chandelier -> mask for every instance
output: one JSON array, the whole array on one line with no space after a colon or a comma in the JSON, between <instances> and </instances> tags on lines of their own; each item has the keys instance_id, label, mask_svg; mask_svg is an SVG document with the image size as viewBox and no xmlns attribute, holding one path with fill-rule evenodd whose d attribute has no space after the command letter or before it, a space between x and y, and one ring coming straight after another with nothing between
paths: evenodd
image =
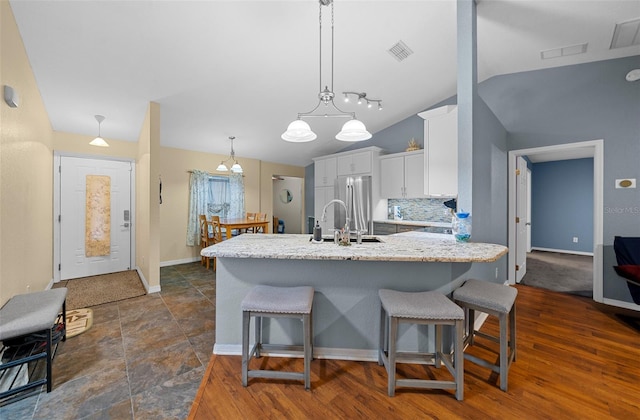
<instances>
[{"instance_id":1,"label":"chandelier","mask_svg":"<svg viewBox=\"0 0 640 420\"><path fill-rule=\"evenodd\" d=\"M230 169L233 174L234 173L244 173L242 168L235 158L235 153L233 147L233 141L235 138L234 136L230 136L229 138L231 142L231 148L230 157L226 159L221 161L221 162L215 170L225 172L229 171L229 169L224 162L230 161L230 160L234 162Z\"/></svg>"},{"instance_id":2,"label":"chandelier","mask_svg":"<svg viewBox=\"0 0 640 420\"><path fill-rule=\"evenodd\" d=\"M366 129L365 125L360 121L356 119L355 112L347 112L343 111L336 106L334 102L335 95L333 91L333 61L334 49L333 51L334 25L333 0L319 0L319 29L320 33L319 64L319 85L318 104L310 111L297 114L297 119L288 125L288 129L280 136L283 140L291 142L306 142L314 140L318 137L311 129L308 123L302 120L302 118L316 117L342 117L351 118L343 126L341 131L334 137L338 140L352 142L362 141L370 139L372 136ZM327 6L331 4L331 89L326 85L322 90L322 6ZM331 107L331 111L326 109L324 113L314 113L323 104L326 108Z\"/></svg>"}]
</instances>

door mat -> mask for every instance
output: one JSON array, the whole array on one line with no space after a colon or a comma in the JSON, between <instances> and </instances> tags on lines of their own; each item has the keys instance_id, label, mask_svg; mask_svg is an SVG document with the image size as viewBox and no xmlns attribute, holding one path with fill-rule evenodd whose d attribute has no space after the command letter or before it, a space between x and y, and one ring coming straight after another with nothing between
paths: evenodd
<instances>
[{"instance_id":1,"label":"door mat","mask_svg":"<svg viewBox=\"0 0 640 420\"><path fill-rule=\"evenodd\" d=\"M131 298L141 296L146 294L146 290L136 270L125 271L75 279L61 281L53 286L54 288L61 287L67 287L66 303L69 310L89 307L114 302Z\"/></svg>"},{"instance_id":2,"label":"door mat","mask_svg":"<svg viewBox=\"0 0 640 420\"><path fill-rule=\"evenodd\" d=\"M66 337L69 338L76 336L90 329L92 325L93 311L88 308L82 308L80 309L70 310L66 312Z\"/></svg>"}]
</instances>

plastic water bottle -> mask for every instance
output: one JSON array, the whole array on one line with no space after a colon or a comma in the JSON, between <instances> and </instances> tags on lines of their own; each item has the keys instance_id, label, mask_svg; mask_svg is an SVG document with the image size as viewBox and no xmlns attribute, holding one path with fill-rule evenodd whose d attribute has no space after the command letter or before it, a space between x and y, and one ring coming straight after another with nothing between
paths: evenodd
<instances>
[{"instance_id":1,"label":"plastic water bottle","mask_svg":"<svg viewBox=\"0 0 640 420\"><path fill-rule=\"evenodd\" d=\"M454 235L457 242L467 242L470 240L472 227L471 222L471 218L470 213L463 212L459 212L455 214L453 222L452 230Z\"/></svg>"}]
</instances>

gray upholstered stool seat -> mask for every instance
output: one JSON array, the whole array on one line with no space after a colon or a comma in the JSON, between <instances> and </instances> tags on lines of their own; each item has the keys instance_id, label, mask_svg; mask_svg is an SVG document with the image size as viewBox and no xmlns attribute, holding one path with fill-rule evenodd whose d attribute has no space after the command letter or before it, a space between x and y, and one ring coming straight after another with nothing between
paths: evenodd
<instances>
[{"instance_id":1,"label":"gray upholstered stool seat","mask_svg":"<svg viewBox=\"0 0 640 420\"><path fill-rule=\"evenodd\" d=\"M241 303L241 307L243 315L242 336L242 385L247 386L249 377L280 379L293 379L304 380L306 390L310 388L310 363L313 355L312 340L312 305L314 292L313 288L304 286L298 287L274 287L260 285L251 289ZM303 328L303 346L289 345L267 344L262 342L262 317L276 318L280 317L301 319ZM262 350L282 351L294 354L301 354L304 358L304 372L288 372L269 370L249 370L249 362L253 356L259 359ZM249 351L249 334L251 317L255 319L255 344Z\"/></svg>"},{"instance_id":2,"label":"gray upholstered stool seat","mask_svg":"<svg viewBox=\"0 0 640 420\"><path fill-rule=\"evenodd\" d=\"M515 302L517 295L517 289L509 286L472 279L469 279L459 288L454 291L453 298L456 303L467 310L467 333L464 344L474 345L474 336L479 336L495 342L499 343L499 363L495 364L466 353L464 358L480 365L491 369L500 375L500 388L506 392L508 388L508 375L509 367L516 357L516 307ZM474 324L476 310L499 318L500 337L495 337L476 330Z\"/></svg>"},{"instance_id":3,"label":"gray upholstered stool seat","mask_svg":"<svg viewBox=\"0 0 640 420\"><path fill-rule=\"evenodd\" d=\"M44 351L36 354L28 354L0 365L0 378L5 377L5 369L39 360L44 358L46 365L46 376L40 380L31 381L24 385L13 388L12 384L0 393L0 399L46 384L47 393L52 391L52 362L54 355L54 350L52 338L52 328L61 326L62 335L61 340L66 341L66 302L67 288L57 288L48 290L18 295L10 298L0 310L0 341L5 341L35 333L41 333L44 337Z\"/></svg>"},{"instance_id":4,"label":"gray upholstered stool seat","mask_svg":"<svg viewBox=\"0 0 640 420\"><path fill-rule=\"evenodd\" d=\"M464 311L443 294L436 292L403 292L386 289L380 289L379 294L381 303L379 356L378 361L380 365L384 365L388 375L388 396L394 396L396 386L403 386L417 388L448 389L454 389L457 400L463 400L463 343ZM398 326L401 323L435 325L435 353L413 352L396 352ZM396 363L433 363L438 369L443 362L454 378L454 381L448 381L417 379L396 379ZM448 352L443 354L442 331L443 325L453 326L453 357Z\"/></svg>"}]
</instances>

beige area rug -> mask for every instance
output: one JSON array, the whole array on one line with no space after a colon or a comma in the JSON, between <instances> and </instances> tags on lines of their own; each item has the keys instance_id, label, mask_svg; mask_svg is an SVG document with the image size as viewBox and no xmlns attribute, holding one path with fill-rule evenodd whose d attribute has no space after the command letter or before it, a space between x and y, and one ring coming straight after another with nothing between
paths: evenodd
<instances>
[{"instance_id":1,"label":"beige area rug","mask_svg":"<svg viewBox=\"0 0 640 420\"><path fill-rule=\"evenodd\" d=\"M76 336L90 329L92 325L93 311L88 308L80 308L82 309L68 310L66 313L66 337L69 338Z\"/></svg>"},{"instance_id":2,"label":"beige area rug","mask_svg":"<svg viewBox=\"0 0 640 420\"><path fill-rule=\"evenodd\" d=\"M133 270L68 280L57 283L54 287L66 287L68 290L66 300L67 311L99 305L145 295L146 291L138 275L137 271Z\"/></svg>"}]
</instances>

